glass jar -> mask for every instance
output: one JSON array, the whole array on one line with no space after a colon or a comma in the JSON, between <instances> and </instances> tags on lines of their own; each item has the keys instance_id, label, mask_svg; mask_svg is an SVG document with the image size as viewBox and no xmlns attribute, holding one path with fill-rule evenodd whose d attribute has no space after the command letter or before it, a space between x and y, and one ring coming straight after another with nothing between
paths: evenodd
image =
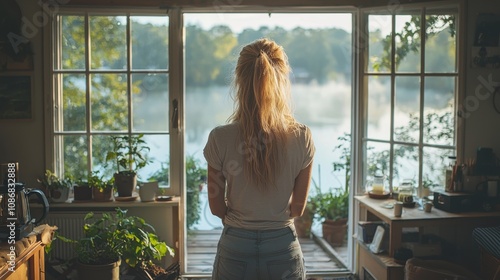
<instances>
[{"instance_id":1,"label":"glass jar","mask_svg":"<svg viewBox=\"0 0 500 280\"><path fill-rule=\"evenodd\" d=\"M410 195L414 195L414 191L415 191L413 184L414 183L410 180L404 180L401 184L399 189L399 193L402 194Z\"/></svg>"},{"instance_id":2,"label":"glass jar","mask_svg":"<svg viewBox=\"0 0 500 280\"><path fill-rule=\"evenodd\" d=\"M381 175L375 175L373 181L372 185L371 192L375 194L384 194L385 190L384 181L384 177Z\"/></svg>"}]
</instances>

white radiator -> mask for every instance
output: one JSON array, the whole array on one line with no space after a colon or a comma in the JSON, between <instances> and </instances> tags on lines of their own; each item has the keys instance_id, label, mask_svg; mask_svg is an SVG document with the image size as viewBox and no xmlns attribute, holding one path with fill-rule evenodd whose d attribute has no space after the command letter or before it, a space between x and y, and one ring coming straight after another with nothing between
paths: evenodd
<instances>
[{"instance_id":1,"label":"white radiator","mask_svg":"<svg viewBox=\"0 0 500 280\"><path fill-rule=\"evenodd\" d=\"M84 217L89 212L55 213L53 212L48 214L46 218L43 222L52 226L58 226L57 234L65 237L72 240L79 240L83 235ZM63 260L68 260L74 257L74 244L64 242L57 239L52 242L52 250L48 256L49 258ZM99 217L103 212L94 212L94 215Z\"/></svg>"}]
</instances>

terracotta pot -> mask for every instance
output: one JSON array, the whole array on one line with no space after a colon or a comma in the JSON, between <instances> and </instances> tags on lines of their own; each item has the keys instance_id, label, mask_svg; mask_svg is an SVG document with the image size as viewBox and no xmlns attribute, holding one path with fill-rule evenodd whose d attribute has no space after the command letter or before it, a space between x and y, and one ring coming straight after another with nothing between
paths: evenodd
<instances>
[{"instance_id":1,"label":"terracotta pot","mask_svg":"<svg viewBox=\"0 0 500 280\"><path fill-rule=\"evenodd\" d=\"M310 238L311 236L311 228L312 226L314 213L306 209L301 217L298 217L294 218L294 223L297 235L300 238Z\"/></svg>"},{"instance_id":2,"label":"terracotta pot","mask_svg":"<svg viewBox=\"0 0 500 280\"><path fill-rule=\"evenodd\" d=\"M84 264L79 262L77 263L78 279L106 280L120 280L120 272L119 270L121 262L120 260L113 263L101 265L94 265Z\"/></svg>"},{"instance_id":3,"label":"terracotta pot","mask_svg":"<svg viewBox=\"0 0 500 280\"><path fill-rule=\"evenodd\" d=\"M101 192L100 190L96 188L92 188L93 200L99 202L108 202L113 200L113 191L110 187L110 189L107 189Z\"/></svg>"},{"instance_id":4,"label":"terracotta pot","mask_svg":"<svg viewBox=\"0 0 500 280\"><path fill-rule=\"evenodd\" d=\"M347 219L340 219L338 220L325 220L322 225L323 237L327 242L333 246L339 246L343 245L346 239L347 231Z\"/></svg>"}]
</instances>

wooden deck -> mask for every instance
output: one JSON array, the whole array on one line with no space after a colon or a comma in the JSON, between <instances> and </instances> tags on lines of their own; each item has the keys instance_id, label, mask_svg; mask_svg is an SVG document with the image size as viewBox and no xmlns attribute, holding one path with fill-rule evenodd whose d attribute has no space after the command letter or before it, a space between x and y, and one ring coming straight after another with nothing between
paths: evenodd
<instances>
[{"instance_id":1,"label":"wooden deck","mask_svg":"<svg viewBox=\"0 0 500 280\"><path fill-rule=\"evenodd\" d=\"M333 248L320 237L315 236L310 239L301 237L300 242L304 256L307 274L308 278L313 277L344 276L349 275L345 265L347 258L347 247L337 247ZM195 275L201 277L210 275L212 271L212 267L216 252L217 243L221 234L221 230L195 230L188 233L187 244L187 271L189 275Z\"/></svg>"}]
</instances>

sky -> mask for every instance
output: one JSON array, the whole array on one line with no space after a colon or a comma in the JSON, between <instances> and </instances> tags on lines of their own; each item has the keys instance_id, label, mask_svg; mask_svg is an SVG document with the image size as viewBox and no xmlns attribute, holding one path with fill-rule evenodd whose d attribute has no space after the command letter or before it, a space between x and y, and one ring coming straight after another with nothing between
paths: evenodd
<instances>
[{"instance_id":1,"label":"sky","mask_svg":"<svg viewBox=\"0 0 500 280\"><path fill-rule=\"evenodd\" d=\"M273 13L269 14L265 13L217 13L213 14L203 13L186 13L184 16L185 25L194 24L201 25L204 29L208 29L216 25L230 25L232 31L238 33L247 28L257 29L262 26L272 27L279 26L289 30L299 26L303 28L315 28L336 27L351 32L352 28L352 18L350 13L300 13Z\"/></svg>"}]
</instances>

